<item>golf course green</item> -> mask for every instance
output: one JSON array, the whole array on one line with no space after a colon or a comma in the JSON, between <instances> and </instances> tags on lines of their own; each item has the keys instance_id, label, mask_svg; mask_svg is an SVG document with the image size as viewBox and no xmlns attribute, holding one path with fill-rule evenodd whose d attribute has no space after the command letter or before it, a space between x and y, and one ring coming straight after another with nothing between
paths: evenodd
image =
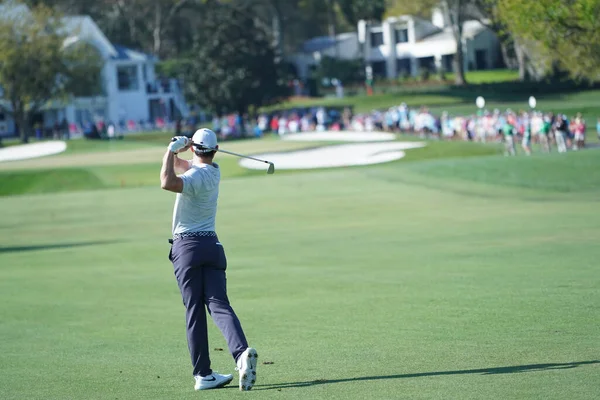
<instances>
[{"instance_id":1,"label":"golf course green","mask_svg":"<svg viewBox=\"0 0 600 400\"><path fill-rule=\"evenodd\" d=\"M218 235L227 252L229 297L259 358L258 380L252 392L240 393L235 385L205 393L195 393L185 335L184 309L168 256L174 194L159 189L159 169L169 134L142 136L117 142L72 141L64 155L0 164L0 399L232 399L597 399L600 386L600 150L592 149L564 154L503 157L500 146L457 142L431 142L423 149L409 150L403 160L374 166L274 173L243 170L232 156L217 155L223 170L217 224ZM269 138L221 144L223 148L247 154L289 150L325 144L287 142ZM210 323L213 370L233 374L235 365L218 330Z\"/></svg>"}]
</instances>

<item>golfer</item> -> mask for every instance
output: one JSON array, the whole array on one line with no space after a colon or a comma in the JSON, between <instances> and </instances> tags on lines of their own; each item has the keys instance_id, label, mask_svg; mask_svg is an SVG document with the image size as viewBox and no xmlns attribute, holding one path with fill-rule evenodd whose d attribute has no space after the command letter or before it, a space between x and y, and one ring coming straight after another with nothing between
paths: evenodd
<instances>
[{"instance_id":1,"label":"golfer","mask_svg":"<svg viewBox=\"0 0 600 400\"><path fill-rule=\"evenodd\" d=\"M219 374L211 370L205 307L224 336L239 371L239 390L250 390L256 381L257 351L249 347L239 320L229 302L226 289L226 256L215 232L215 221L220 178L220 169L213 159L218 148L216 134L208 129L199 129L190 140L183 136L173 138L164 157L160 176L162 189L177 193L173 216L173 239L169 241L172 245L169 255L186 310L187 338L195 381L195 390L212 389L228 385L234 376ZM177 153L191 149L194 153L193 160L188 161L177 158ZM175 169L183 174L177 177Z\"/></svg>"}]
</instances>

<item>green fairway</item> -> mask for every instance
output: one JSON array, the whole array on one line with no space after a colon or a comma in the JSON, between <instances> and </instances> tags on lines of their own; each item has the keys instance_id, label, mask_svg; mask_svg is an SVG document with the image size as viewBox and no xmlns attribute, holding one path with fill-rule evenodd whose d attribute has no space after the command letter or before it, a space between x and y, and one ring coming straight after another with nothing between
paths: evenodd
<instances>
[{"instance_id":1,"label":"green fairway","mask_svg":"<svg viewBox=\"0 0 600 400\"><path fill-rule=\"evenodd\" d=\"M216 228L228 255L229 296L251 343L259 352L259 380L251 393L239 393L235 385L207 393L195 393L185 338L184 310L168 257L172 209L175 196L158 188L158 174L163 147L146 139L139 147L127 143L106 149L74 149L60 156L2 165L0 208L0 399L222 399L250 397L272 399L597 399L600 383L600 202L600 152L596 150L516 158L499 157L497 146L466 143L430 143L428 148L408 151L406 160L375 166L265 175L240 169L236 159L219 156L224 170ZM234 364L219 331L210 322L212 368L221 373L234 373ZM316 145L267 140L230 143L227 147L240 152L288 150ZM62 193L52 186L62 181ZM55 175L43 179L45 170Z\"/></svg>"}]
</instances>

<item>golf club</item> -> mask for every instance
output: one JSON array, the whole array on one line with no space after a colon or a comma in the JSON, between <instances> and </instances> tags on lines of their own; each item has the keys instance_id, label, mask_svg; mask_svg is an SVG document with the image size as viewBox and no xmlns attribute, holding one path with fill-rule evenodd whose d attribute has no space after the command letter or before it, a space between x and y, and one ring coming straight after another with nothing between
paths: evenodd
<instances>
[{"instance_id":1,"label":"golf club","mask_svg":"<svg viewBox=\"0 0 600 400\"><path fill-rule=\"evenodd\" d=\"M259 162L265 163L269 165L267 172L267 174L272 174L275 172L275 168L274 163L264 160L232 152L220 149L218 149L206 148L200 145L198 145L194 143L193 145L198 147L202 147L206 149L217 151L231 155L239 157L253 160Z\"/></svg>"},{"instance_id":2,"label":"golf club","mask_svg":"<svg viewBox=\"0 0 600 400\"><path fill-rule=\"evenodd\" d=\"M267 174L274 174L275 170L275 168L274 163L264 160L232 152L220 149L208 148L196 143L192 143L193 146L199 147L203 149L217 151L224 153L242 158L250 159L255 161L264 163L269 165L267 172Z\"/></svg>"}]
</instances>

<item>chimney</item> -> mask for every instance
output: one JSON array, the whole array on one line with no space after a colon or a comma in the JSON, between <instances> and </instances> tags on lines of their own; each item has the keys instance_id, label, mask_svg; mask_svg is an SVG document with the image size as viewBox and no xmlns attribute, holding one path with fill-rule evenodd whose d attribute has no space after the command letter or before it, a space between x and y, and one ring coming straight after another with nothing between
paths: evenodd
<instances>
[{"instance_id":1,"label":"chimney","mask_svg":"<svg viewBox=\"0 0 600 400\"><path fill-rule=\"evenodd\" d=\"M447 28L448 24L445 17L445 16L443 12L440 8L437 7L432 10L432 24L437 27L441 29Z\"/></svg>"}]
</instances>

